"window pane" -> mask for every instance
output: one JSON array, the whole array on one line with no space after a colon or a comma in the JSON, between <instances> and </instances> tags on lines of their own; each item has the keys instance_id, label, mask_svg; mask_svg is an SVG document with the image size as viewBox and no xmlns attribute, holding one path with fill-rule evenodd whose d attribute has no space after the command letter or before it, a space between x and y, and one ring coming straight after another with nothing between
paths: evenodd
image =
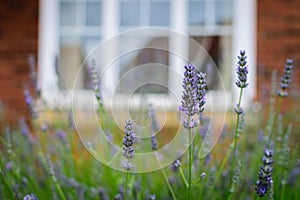
<instances>
[{"instance_id":1,"label":"window pane","mask_svg":"<svg viewBox=\"0 0 300 200\"><path fill-rule=\"evenodd\" d=\"M231 24L232 18L232 2L230 1L217 1L216 4L216 20L217 24Z\"/></svg>"},{"instance_id":2,"label":"window pane","mask_svg":"<svg viewBox=\"0 0 300 200\"><path fill-rule=\"evenodd\" d=\"M60 9L60 24L63 26L72 26L76 24L76 7L75 3L69 2L61 2Z\"/></svg>"},{"instance_id":3,"label":"window pane","mask_svg":"<svg viewBox=\"0 0 300 200\"><path fill-rule=\"evenodd\" d=\"M231 60L230 62L231 55L225 55L230 52L231 52L231 48L230 43L231 42L230 37L224 36L226 37L220 36L191 36L191 38L201 45L207 52L211 58L204 56L199 56L199 52L194 50L189 52L189 56L190 62L194 64L197 68L199 70L207 74L207 83L210 90L217 90L222 88L218 73L221 72L226 88L230 87L230 82L226 81L231 79L227 78L230 76L230 72Z\"/></svg>"},{"instance_id":4,"label":"window pane","mask_svg":"<svg viewBox=\"0 0 300 200\"><path fill-rule=\"evenodd\" d=\"M101 23L101 12L102 6L100 2L87 2L86 13L86 24L89 25L93 26L94 25L100 25Z\"/></svg>"},{"instance_id":5,"label":"window pane","mask_svg":"<svg viewBox=\"0 0 300 200\"><path fill-rule=\"evenodd\" d=\"M139 2L135 1L133 2L121 2L120 7L120 22L121 26L138 26L139 24Z\"/></svg>"},{"instance_id":6,"label":"window pane","mask_svg":"<svg viewBox=\"0 0 300 200\"><path fill-rule=\"evenodd\" d=\"M170 3L168 2L151 2L150 9L150 25L157 26L167 26L169 25L170 9Z\"/></svg>"},{"instance_id":7,"label":"window pane","mask_svg":"<svg viewBox=\"0 0 300 200\"><path fill-rule=\"evenodd\" d=\"M83 36L81 41L82 45L83 55L86 56L101 42L101 38L96 36L91 36L89 37L85 36L84 38Z\"/></svg>"},{"instance_id":8,"label":"window pane","mask_svg":"<svg viewBox=\"0 0 300 200\"><path fill-rule=\"evenodd\" d=\"M204 24L204 2L189 2L189 8L188 15L189 25L200 25Z\"/></svg>"},{"instance_id":9,"label":"window pane","mask_svg":"<svg viewBox=\"0 0 300 200\"><path fill-rule=\"evenodd\" d=\"M133 37L131 38L122 38L120 45L124 45L127 46L134 43L138 43L144 47L131 52L125 54L121 56L119 60L120 68L120 82L119 89L121 93L151 93L168 94L168 88L166 87L168 83L168 76L169 52L164 50L151 48L147 48L147 46L155 46L155 43L160 43L167 48L168 44L168 37L155 37L151 38Z\"/></svg>"}]
</instances>

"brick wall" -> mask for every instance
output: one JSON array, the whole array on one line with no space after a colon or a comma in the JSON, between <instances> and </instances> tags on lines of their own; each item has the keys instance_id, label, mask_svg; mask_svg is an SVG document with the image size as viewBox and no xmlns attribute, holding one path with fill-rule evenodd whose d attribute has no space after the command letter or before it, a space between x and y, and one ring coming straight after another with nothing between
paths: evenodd
<instances>
[{"instance_id":1,"label":"brick wall","mask_svg":"<svg viewBox=\"0 0 300 200\"><path fill-rule=\"evenodd\" d=\"M30 53L37 54L38 32L38 0L2 0L0 3L0 81L0 98L5 106L5 114L8 121L12 122L16 120L18 116L22 116L26 111L26 106L24 102L23 91L24 86L28 85L29 81L27 58Z\"/></svg>"},{"instance_id":2,"label":"brick wall","mask_svg":"<svg viewBox=\"0 0 300 200\"><path fill-rule=\"evenodd\" d=\"M264 103L267 103L268 99L267 95L269 91L270 85L269 83L272 69L277 69L279 77L282 75L284 63L287 57L294 59L294 63L296 68L292 78L293 82L291 86L292 90L288 101L296 103L299 101L299 87L300 79L299 81L300 70L298 70L300 62L300 0L257 0L257 31L257 53L258 75L258 99Z\"/></svg>"}]
</instances>

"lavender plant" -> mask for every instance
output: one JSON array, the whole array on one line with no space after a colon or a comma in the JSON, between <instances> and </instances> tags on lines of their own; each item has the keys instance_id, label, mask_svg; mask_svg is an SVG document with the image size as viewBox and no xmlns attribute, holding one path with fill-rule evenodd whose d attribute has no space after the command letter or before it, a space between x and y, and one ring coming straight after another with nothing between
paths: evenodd
<instances>
[{"instance_id":1,"label":"lavender plant","mask_svg":"<svg viewBox=\"0 0 300 200\"><path fill-rule=\"evenodd\" d=\"M25 102L28 107L29 111L31 115L32 119L36 119L38 117L35 105L34 106L34 101L31 95L29 90L25 89L24 92Z\"/></svg>"},{"instance_id":2,"label":"lavender plant","mask_svg":"<svg viewBox=\"0 0 300 200\"><path fill-rule=\"evenodd\" d=\"M90 155L81 144L79 139L76 135L72 117L68 111L55 112L55 121L45 117L44 113L37 113L39 118L30 117L34 122L33 126L27 125L28 119L19 121L19 130L7 128L4 135L0 136L2 145L0 149L0 199L68 199L138 199L225 199L250 199L253 194L256 198L289 200L294 199L299 199L300 194L299 189L300 181L299 174L299 166L294 167L299 159L299 148L295 148L291 151L295 136L291 135L292 125L285 126L286 117L282 114L278 108L279 101L287 96L292 70L292 61L288 59L283 76L280 82L280 87L273 102L277 109L269 109L272 116L268 122L266 145L264 153L255 150L264 148L253 134L260 130L265 121L259 123L255 120L242 121L244 112L239 99L235 111L239 119L238 123L228 126L223 137L211 153L209 162L202 165L203 160L195 160L194 151L197 147L196 134L194 140L190 142L192 149L187 160L182 156L168 167L163 168L159 171L146 174L137 174L133 177L128 177L133 170L133 160L136 148L151 150L157 155L158 164L164 157L159 157L160 141L169 137L168 133L174 129L160 129L157 122L154 110L151 106L149 112L151 119L151 129L149 133L151 141L139 144L135 137L134 124L132 120L126 120L125 124L124 137L118 135L121 131L117 129L110 129L115 126L108 113L101 116L101 122L105 125L104 129L114 136L116 141L123 139L123 146L119 153L123 153L124 162L121 163L126 174L116 171L101 165L94 159ZM205 125L202 116L206 100L205 96L207 87L204 73L198 73L194 66L189 65L185 67L183 97L180 108L183 114L181 121L186 131L193 131L199 125ZM248 86L247 77L248 72L245 52L241 51L239 56L236 85L243 91ZM231 129L236 133L234 140L239 139L238 154L232 152L234 141L223 157L224 146L229 140L225 137ZM34 100L29 91L25 95L29 111L34 105ZM226 164L231 155L236 155L235 164ZM272 131L276 139L275 144L271 136L271 146L268 145ZM196 178L193 180L185 179L184 173L189 173L189 178ZM247 137L239 137L242 132L248 132ZM94 143L90 143L96 153L98 149ZM157 141L156 134L160 130L161 137ZM295 124L293 131L300 131ZM261 115L260 111L254 115ZM257 178L257 170L259 166L259 172ZM291 110L285 113L292 114ZM278 116L274 115L278 110ZM106 154L112 155L111 151Z\"/></svg>"},{"instance_id":3,"label":"lavender plant","mask_svg":"<svg viewBox=\"0 0 300 200\"><path fill-rule=\"evenodd\" d=\"M268 137L267 146L270 147L275 126L275 122L277 121L278 115L281 109L282 99L288 96L288 90L287 92L288 87L291 82L292 73L293 69L293 60L291 59L287 59L286 62L284 69L284 72L280 80L281 80L280 88L277 92L279 98L277 106L277 110L275 112L273 121L271 126L270 131L268 134Z\"/></svg>"},{"instance_id":4,"label":"lavender plant","mask_svg":"<svg viewBox=\"0 0 300 200\"><path fill-rule=\"evenodd\" d=\"M194 145L192 139L192 129L197 126L198 126L200 113L204 110L204 105L206 102L205 98L206 88L206 82L204 73L197 73L196 68L191 64L186 65L188 66L184 66L185 69L183 83L183 89L184 89L182 97L181 105L178 109L186 116L181 118L182 124L184 128L188 129L188 142L189 146L188 153L189 151L188 172L188 188L187 199L190 199L191 195L192 179L192 166L193 160L192 155L194 155ZM194 117L198 115L198 117Z\"/></svg>"},{"instance_id":5,"label":"lavender plant","mask_svg":"<svg viewBox=\"0 0 300 200\"><path fill-rule=\"evenodd\" d=\"M272 160L273 155L273 151L270 149L266 149L264 155L263 160L262 158L263 164L260 168L258 175L259 175L258 178L259 179L256 183L256 185L255 190L258 196L261 197L265 196L270 188L273 181L272 179L272 175L273 167L272 169L273 158Z\"/></svg>"},{"instance_id":6,"label":"lavender plant","mask_svg":"<svg viewBox=\"0 0 300 200\"><path fill-rule=\"evenodd\" d=\"M124 199L126 199L127 192L127 188L129 175L129 171L133 168L133 164L131 160L134 156L134 146L133 146L136 140L135 134L133 130L133 126L134 124L133 120L129 119L125 121L125 129L124 131L125 135L123 139L123 156L126 160L123 162L123 166L126 171L126 176L124 188Z\"/></svg>"}]
</instances>

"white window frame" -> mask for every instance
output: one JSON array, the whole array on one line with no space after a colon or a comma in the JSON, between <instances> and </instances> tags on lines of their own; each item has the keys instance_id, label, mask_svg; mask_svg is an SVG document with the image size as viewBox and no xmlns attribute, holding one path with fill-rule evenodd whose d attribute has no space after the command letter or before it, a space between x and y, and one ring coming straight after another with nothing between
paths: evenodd
<instances>
[{"instance_id":1,"label":"white window frame","mask_svg":"<svg viewBox=\"0 0 300 200\"><path fill-rule=\"evenodd\" d=\"M40 6L39 11L40 15L39 22L38 68L38 84L41 91L42 98L47 102L48 106L52 107L69 108L72 102L72 91L63 91L58 88L58 78L55 69L55 58L59 52L59 35L58 30L59 26L58 22L59 12L59 0L40 0ZM249 85L245 91L245 96L243 104L246 106L253 102L256 96L256 4L256 0L232 0L233 4L232 29L232 59L233 66L231 72L233 79L236 77L235 64L237 60L237 56L240 50L246 50L250 70L249 77ZM118 0L104 0L102 3L103 9L102 16L111 19L102 21L102 36L103 40L107 39L117 34L119 30ZM188 35L188 20L186 20L187 14L187 0L172 0L170 11L170 29L175 30L180 33ZM231 90L225 94L226 105L225 109L231 109L237 100L238 90L233 80ZM163 95L149 95L149 99L160 99L158 102L167 109L174 110L179 102L175 102ZM104 77L103 85L107 88L112 88L116 80L118 80L118 74L115 70L106 72L108 77ZM170 38L170 44L181 49L182 55L186 55L187 41L179 41L174 38ZM177 72L183 73L183 69L181 63L173 57L169 62ZM169 84L170 89L178 93L182 91L181 84ZM217 91L211 91L211 95L213 99L220 99L222 95ZM181 83L182 80L176 80L176 77L169 77L169 83ZM223 110L223 106L214 105L214 110ZM81 100L83 107L85 104L84 95L82 95L83 99ZM207 109L210 110L212 105L208 101ZM119 97L120 107L124 106ZM93 91L83 91L83 94Z\"/></svg>"}]
</instances>

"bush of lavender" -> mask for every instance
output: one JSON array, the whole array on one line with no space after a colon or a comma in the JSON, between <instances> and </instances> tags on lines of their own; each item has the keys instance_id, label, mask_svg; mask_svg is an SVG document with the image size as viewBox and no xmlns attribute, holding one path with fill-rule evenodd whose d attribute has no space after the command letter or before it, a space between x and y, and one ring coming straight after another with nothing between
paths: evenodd
<instances>
[{"instance_id":1,"label":"bush of lavender","mask_svg":"<svg viewBox=\"0 0 300 200\"><path fill-rule=\"evenodd\" d=\"M89 152L97 150L91 144L88 151L81 143L73 121L71 112L54 110L55 119L46 122L41 119L35 104L37 99L32 97L30 88L24 91L25 100L31 115L31 121L21 118L19 122L19 129L11 129L7 126L3 126L1 138L0 175L0 199L22 199L26 200L43 199L57 199L61 200L84 199L98 199L102 200L115 199L210 199L300 199L300 150L292 140L297 132L283 113L281 107L288 95L292 77L293 63L292 59L287 59L278 87L276 72L273 73L271 83L272 87L269 106L265 108L268 112L267 118L264 111L251 111L242 104L243 93L251 82L247 80L248 73L251 69L251 63L248 67L246 52L241 50L238 58L236 71L237 75L235 83L239 91L237 102L230 115L230 122L234 117L234 123L228 123L223 128L222 137L212 151L204 158L199 158L198 154L203 138L203 130L210 129L205 122L207 94L206 74L198 71L191 63L184 67L183 92L179 109L181 113L180 124L185 132L189 145L185 154L180 156L174 163L159 170L148 173L131 173L135 166L135 147L151 149L155 153L161 146L161 140L154 134L160 129L155 110L151 105L140 113L151 118L151 125L149 131L151 138L143 142L137 139L139 132L135 127L135 122L131 119L125 120L123 132L120 142L123 171L118 171L101 164ZM118 129L102 103L102 97L100 93L100 84L95 82L95 88L96 98L99 104L99 116L101 125L106 125L108 137L116 137L114 132L121 133ZM1 116L2 124L5 123L5 116ZM157 163L161 160L157 154Z\"/></svg>"}]
</instances>

